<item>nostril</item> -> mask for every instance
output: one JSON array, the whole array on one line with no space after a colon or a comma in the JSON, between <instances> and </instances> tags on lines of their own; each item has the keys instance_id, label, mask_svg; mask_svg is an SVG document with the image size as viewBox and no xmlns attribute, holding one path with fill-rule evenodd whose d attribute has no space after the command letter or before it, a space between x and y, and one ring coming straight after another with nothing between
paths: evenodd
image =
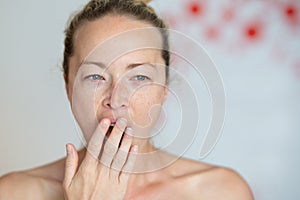
<instances>
[{"instance_id":1,"label":"nostril","mask_svg":"<svg viewBox=\"0 0 300 200\"><path fill-rule=\"evenodd\" d=\"M108 108L113 109L125 108L127 107L127 103L126 103L127 101L125 97L121 95L114 95L116 96L112 96L108 98L107 98L103 101L103 105Z\"/></svg>"}]
</instances>

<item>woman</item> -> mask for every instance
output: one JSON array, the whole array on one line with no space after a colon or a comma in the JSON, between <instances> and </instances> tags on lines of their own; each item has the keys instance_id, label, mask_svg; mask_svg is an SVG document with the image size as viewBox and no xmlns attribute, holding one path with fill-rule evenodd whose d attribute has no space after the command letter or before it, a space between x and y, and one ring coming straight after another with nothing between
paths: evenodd
<instances>
[{"instance_id":1,"label":"woman","mask_svg":"<svg viewBox=\"0 0 300 200\"><path fill-rule=\"evenodd\" d=\"M157 149L150 143L148 137L158 119L163 104L168 94L166 87L169 80L169 67L168 35L164 23L145 2L134 0L92 0L77 14L73 18L66 30L65 47L63 67L66 89L73 113L88 143L87 148L77 152L72 144L66 145L67 157L54 163L27 171L12 173L0 178L0 199L70 199L183 199L253 199L250 189L242 178L238 174L231 170L182 158L177 159L176 162L166 165L171 160L175 160L175 157Z\"/></svg>"}]
</instances>

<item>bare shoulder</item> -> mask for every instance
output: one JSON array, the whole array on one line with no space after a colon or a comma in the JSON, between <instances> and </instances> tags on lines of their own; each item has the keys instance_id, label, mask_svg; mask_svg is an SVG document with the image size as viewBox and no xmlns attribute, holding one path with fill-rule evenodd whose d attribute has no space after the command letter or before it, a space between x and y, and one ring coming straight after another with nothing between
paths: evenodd
<instances>
[{"instance_id":1,"label":"bare shoulder","mask_svg":"<svg viewBox=\"0 0 300 200\"><path fill-rule=\"evenodd\" d=\"M182 173L180 182L181 180L185 184L191 186L187 189L187 193L191 194L191 199L199 199L201 196L201 199L220 199L224 200L228 199L233 200L253 200L253 196L250 188L244 179L235 171L231 169L212 165L201 162L191 160L187 159L181 158L178 163L178 167Z\"/></svg>"},{"instance_id":2,"label":"bare shoulder","mask_svg":"<svg viewBox=\"0 0 300 200\"><path fill-rule=\"evenodd\" d=\"M202 177L199 177L199 187L202 189L201 194L205 194L207 197L207 199L218 199L243 200L253 200L253 196L250 188L244 179L235 171L231 169L222 167L216 167L203 174ZM215 192L210 192L203 187L200 186L206 185L208 189L209 187L211 190L209 191L218 191L217 193Z\"/></svg>"},{"instance_id":3,"label":"bare shoulder","mask_svg":"<svg viewBox=\"0 0 300 200\"><path fill-rule=\"evenodd\" d=\"M32 196L31 191L33 191L38 190L37 186L39 185L39 179L34 178L28 175L24 172L14 172L6 175L0 178L0 199L19 199L23 198L28 199Z\"/></svg>"},{"instance_id":4,"label":"bare shoulder","mask_svg":"<svg viewBox=\"0 0 300 200\"><path fill-rule=\"evenodd\" d=\"M0 200L5 199L17 200L21 199L24 200L31 199L29 200L42 199L48 200L53 199L63 199L61 183L57 180L47 177L40 175L33 170L28 171L14 172L0 177ZM38 169L39 172L43 169Z\"/></svg>"}]
</instances>

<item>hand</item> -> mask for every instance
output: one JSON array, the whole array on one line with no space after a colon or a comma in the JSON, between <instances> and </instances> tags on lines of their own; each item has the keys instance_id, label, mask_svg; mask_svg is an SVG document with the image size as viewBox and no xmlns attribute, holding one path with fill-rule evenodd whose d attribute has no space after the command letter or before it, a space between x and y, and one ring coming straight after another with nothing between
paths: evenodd
<instances>
[{"instance_id":1,"label":"hand","mask_svg":"<svg viewBox=\"0 0 300 200\"><path fill-rule=\"evenodd\" d=\"M89 142L86 154L78 170L78 155L75 147L71 144L67 144L67 155L65 167L65 175L63 183L64 193L66 200L81 200L92 199L103 200L101 199L118 200L123 199L126 193L129 174L121 170L125 168L131 170L134 164L135 156L129 153L137 154L138 150L137 146L131 146L132 142L132 136L130 136L131 128L126 128L127 122L123 119L119 119L113 129L106 142L104 139L110 125L110 121L107 119L103 119L98 126L95 132L92 136Z\"/></svg>"}]
</instances>

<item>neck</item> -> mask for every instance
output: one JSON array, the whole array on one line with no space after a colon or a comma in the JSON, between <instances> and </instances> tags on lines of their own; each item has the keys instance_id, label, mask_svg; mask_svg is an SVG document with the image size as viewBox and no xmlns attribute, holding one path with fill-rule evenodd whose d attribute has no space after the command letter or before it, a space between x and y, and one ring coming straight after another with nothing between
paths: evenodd
<instances>
[{"instance_id":1,"label":"neck","mask_svg":"<svg viewBox=\"0 0 300 200\"><path fill-rule=\"evenodd\" d=\"M147 154L147 153L151 153L155 151L157 151L157 149L151 144L149 140L143 139L134 139L132 143L132 147L133 145L137 145L138 147L138 153ZM83 149L79 150L78 154L79 158L79 164L81 164L81 163L84 158L86 154L86 148L81 148Z\"/></svg>"},{"instance_id":2,"label":"neck","mask_svg":"<svg viewBox=\"0 0 300 200\"><path fill-rule=\"evenodd\" d=\"M174 160L173 156L155 148L150 142L149 140L137 140L137 139L133 141L133 145L138 145L139 149L135 162L135 166L133 170L129 170L131 174L128 185L129 188L134 187L144 186L151 183L155 182L158 178L161 179L167 174L163 173L165 167L169 166ZM79 151L79 165L84 158L86 154L86 148ZM159 171L162 173L157 173Z\"/></svg>"},{"instance_id":3,"label":"neck","mask_svg":"<svg viewBox=\"0 0 300 200\"><path fill-rule=\"evenodd\" d=\"M138 147L138 152L136 155L132 155L132 156L136 156L135 161L135 165L133 170L129 170L129 172L131 172L135 174L146 173L147 173L159 170L167 166L173 162L175 157L163 151L156 148L151 144L149 140L137 140L135 139L132 144L133 145L137 145ZM79 165L80 165L86 154L86 148L84 148L79 151Z\"/></svg>"},{"instance_id":4,"label":"neck","mask_svg":"<svg viewBox=\"0 0 300 200\"><path fill-rule=\"evenodd\" d=\"M153 152L157 150L150 142L148 139L134 139L132 143L132 147L133 145L137 145L138 147L138 153L149 153Z\"/></svg>"}]
</instances>

